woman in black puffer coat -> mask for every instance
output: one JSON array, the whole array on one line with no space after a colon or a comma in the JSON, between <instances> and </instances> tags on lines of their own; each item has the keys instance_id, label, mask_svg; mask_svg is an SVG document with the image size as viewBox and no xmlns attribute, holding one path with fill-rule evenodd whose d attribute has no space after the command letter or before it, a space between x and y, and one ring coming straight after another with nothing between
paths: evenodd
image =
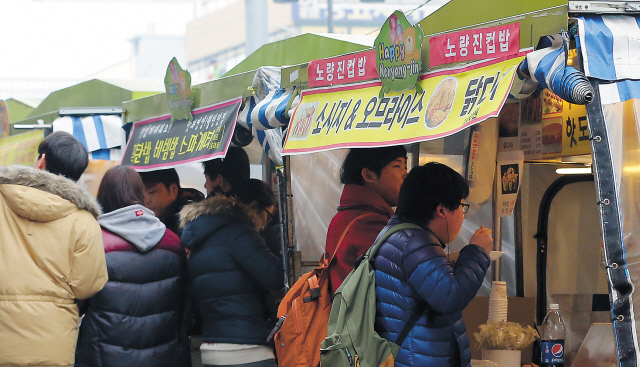
<instances>
[{"instance_id":1,"label":"woman in black puffer coat","mask_svg":"<svg viewBox=\"0 0 640 367\"><path fill-rule=\"evenodd\" d=\"M80 327L75 366L107 367L140 366L168 367L185 366L189 362L179 346L183 336L179 333L183 302L185 298L186 262L185 250L180 245L179 238L155 217L152 211L143 206L145 188L137 172L126 166L117 166L108 170L100 184L97 198L106 213L97 218L102 230L109 280L102 290L87 300L84 306L87 310Z\"/></svg>"},{"instance_id":2,"label":"woman in black puffer coat","mask_svg":"<svg viewBox=\"0 0 640 367\"><path fill-rule=\"evenodd\" d=\"M276 367L272 346L267 343L267 336L273 326L270 322L266 302L269 291L283 287L284 279L282 263L276 255L271 253L258 233L270 220L273 214L275 199L268 186L260 180L251 179L245 185L234 187L235 197L230 197L220 194L187 206L181 211L181 224L183 228L182 243L190 252L188 266L194 293L203 321L202 361L205 366L229 366L236 365L256 367Z\"/></svg>"}]
</instances>

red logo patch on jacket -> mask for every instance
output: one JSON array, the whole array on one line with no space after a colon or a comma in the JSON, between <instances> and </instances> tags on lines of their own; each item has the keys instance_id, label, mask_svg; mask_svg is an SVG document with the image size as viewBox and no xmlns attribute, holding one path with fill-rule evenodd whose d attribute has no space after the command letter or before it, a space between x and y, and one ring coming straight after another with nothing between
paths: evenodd
<instances>
[{"instance_id":1,"label":"red logo patch on jacket","mask_svg":"<svg viewBox=\"0 0 640 367\"><path fill-rule=\"evenodd\" d=\"M142 216L144 214L142 210L137 210L135 211L136 217Z\"/></svg>"}]
</instances>

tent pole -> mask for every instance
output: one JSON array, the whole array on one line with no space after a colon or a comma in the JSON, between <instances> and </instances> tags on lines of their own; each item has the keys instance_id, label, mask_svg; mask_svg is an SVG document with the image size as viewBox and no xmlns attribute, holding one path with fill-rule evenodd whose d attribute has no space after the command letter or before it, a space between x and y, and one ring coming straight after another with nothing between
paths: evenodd
<instances>
[{"instance_id":1,"label":"tent pole","mask_svg":"<svg viewBox=\"0 0 640 367\"><path fill-rule=\"evenodd\" d=\"M502 247L501 238L501 218L499 214L498 191L499 180L496 178L494 178L493 196L492 200L493 204L492 213L493 211L493 250L497 251L501 251ZM496 281L500 281L500 259L498 259L492 263L492 280Z\"/></svg>"}]
</instances>

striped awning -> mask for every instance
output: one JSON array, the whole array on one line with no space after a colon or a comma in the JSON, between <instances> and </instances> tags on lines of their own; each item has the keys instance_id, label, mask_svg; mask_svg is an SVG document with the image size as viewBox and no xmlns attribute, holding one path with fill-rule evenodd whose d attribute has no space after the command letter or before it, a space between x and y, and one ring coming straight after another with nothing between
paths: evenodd
<instances>
[{"instance_id":1,"label":"striped awning","mask_svg":"<svg viewBox=\"0 0 640 367\"><path fill-rule=\"evenodd\" d=\"M522 64L522 68L530 75L531 79L539 84L542 88L547 88L564 100L573 104L585 105L593 100L593 88L584 74L578 70L567 64L569 37L567 33L545 36L541 41L542 47L535 51L528 54Z\"/></svg>"},{"instance_id":2,"label":"striped awning","mask_svg":"<svg viewBox=\"0 0 640 367\"><path fill-rule=\"evenodd\" d=\"M590 15L577 18L581 54L585 73L589 77L610 81L629 79L640 80L640 33L639 19L633 16L623 15Z\"/></svg>"},{"instance_id":3,"label":"striped awning","mask_svg":"<svg viewBox=\"0 0 640 367\"><path fill-rule=\"evenodd\" d=\"M603 105L621 102L640 97L640 19L634 16L622 15L590 15L578 17L579 43L585 74L590 77L611 82L599 84L601 101Z\"/></svg>"},{"instance_id":4,"label":"striped awning","mask_svg":"<svg viewBox=\"0 0 640 367\"><path fill-rule=\"evenodd\" d=\"M71 134L83 144L89 153L89 158L99 160L109 160L120 161L126 146L126 134L122 126L122 118L118 115L95 115L91 116L66 116L58 117L53 123L53 131L63 131Z\"/></svg>"},{"instance_id":5,"label":"striped awning","mask_svg":"<svg viewBox=\"0 0 640 367\"><path fill-rule=\"evenodd\" d=\"M246 102L244 107L240 112L238 116L237 123L251 131L271 160L272 160L278 165L282 165L282 159L281 154L283 147L281 126L287 126L290 118L290 111L294 110L300 99L294 88L279 88L271 91L260 101L257 95L249 97Z\"/></svg>"}]
</instances>

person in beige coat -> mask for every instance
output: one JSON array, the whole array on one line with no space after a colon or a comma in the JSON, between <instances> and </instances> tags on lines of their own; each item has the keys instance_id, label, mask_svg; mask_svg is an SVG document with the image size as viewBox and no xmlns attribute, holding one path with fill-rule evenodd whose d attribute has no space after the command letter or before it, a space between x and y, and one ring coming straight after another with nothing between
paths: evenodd
<instances>
[{"instance_id":1,"label":"person in beige coat","mask_svg":"<svg viewBox=\"0 0 640 367\"><path fill-rule=\"evenodd\" d=\"M95 218L101 213L98 204L86 191L67 178L34 168L21 166L0 167L0 366L73 366L78 333L79 313L77 301L88 298L102 289L108 277L100 227Z\"/></svg>"}]
</instances>

